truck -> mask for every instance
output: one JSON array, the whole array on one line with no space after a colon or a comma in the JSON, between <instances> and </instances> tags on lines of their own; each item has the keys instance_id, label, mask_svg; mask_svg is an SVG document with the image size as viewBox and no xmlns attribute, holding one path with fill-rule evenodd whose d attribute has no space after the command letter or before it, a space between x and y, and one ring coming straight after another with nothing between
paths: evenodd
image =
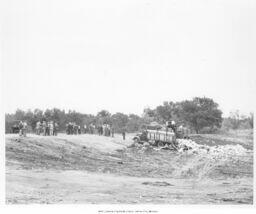
<instances>
[{"instance_id":1,"label":"truck","mask_svg":"<svg viewBox=\"0 0 256 214\"><path fill-rule=\"evenodd\" d=\"M164 147L169 147L176 150L177 149L177 145L176 134L173 128L171 128L168 124L165 126L160 125L156 123L150 123L152 124L142 126L142 132L137 134L133 139L135 144L141 144L148 143L153 146Z\"/></svg>"}]
</instances>

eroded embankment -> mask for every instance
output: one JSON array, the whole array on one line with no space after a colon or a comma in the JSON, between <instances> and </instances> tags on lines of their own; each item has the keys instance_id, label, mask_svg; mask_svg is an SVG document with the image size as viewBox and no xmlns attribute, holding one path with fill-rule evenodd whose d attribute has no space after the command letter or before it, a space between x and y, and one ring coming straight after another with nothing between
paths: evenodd
<instances>
[{"instance_id":1,"label":"eroded embankment","mask_svg":"<svg viewBox=\"0 0 256 214\"><path fill-rule=\"evenodd\" d=\"M112 139L104 137L83 135L84 136L76 136L72 137L63 135L59 137L44 137L32 136L25 138L21 138L14 136L6 138L6 167L14 169L47 169L70 170L84 170L90 172L110 173L120 175L143 177L168 178L196 178L200 179L207 178L220 179L249 177L253 177L253 155L252 150L247 150L240 145L206 146L199 145L192 141L181 141L179 145L185 145L190 148L186 152L181 148L179 152L150 147L138 147L126 148L131 142L124 142L118 139Z\"/></svg>"}]
</instances>

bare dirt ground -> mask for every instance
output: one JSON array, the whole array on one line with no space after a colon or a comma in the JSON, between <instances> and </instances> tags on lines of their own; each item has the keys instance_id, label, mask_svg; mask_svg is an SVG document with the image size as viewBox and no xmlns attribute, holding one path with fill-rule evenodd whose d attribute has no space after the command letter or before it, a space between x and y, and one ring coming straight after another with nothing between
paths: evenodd
<instances>
[{"instance_id":1,"label":"bare dirt ground","mask_svg":"<svg viewBox=\"0 0 256 214\"><path fill-rule=\"evenodd\" d=\"M58 137L29 135L25 138L14 135L6 135L6 203L11 204L44 203L89 203L104 204L108 203L139 204L246 204L253 204L253 154L252 147L244 148L241 143L226 141L219 146L203 143L202 139L196 144L192 141L180 143L187 143L199 145L192 150L175 152L163 149L148 147L132 147L132 135L128 135L124 142L119 135L114 138L92 135L69 136L61 133Z\"/></svg>"}]
</instances>

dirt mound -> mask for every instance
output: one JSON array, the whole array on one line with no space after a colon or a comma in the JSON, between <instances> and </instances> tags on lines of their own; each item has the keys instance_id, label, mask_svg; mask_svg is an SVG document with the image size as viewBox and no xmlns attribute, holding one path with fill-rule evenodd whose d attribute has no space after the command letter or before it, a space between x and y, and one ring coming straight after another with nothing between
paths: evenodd
<instances>
[{"instance_id":1,"label":"dirt mound","mask_svg":"<svg viewBox=\"0 0 256 214\"><path fill-rule=\"evenodd\" d=\"M252 151L239 146L230 145L222 146L214 146L200 145L192 141L180 141L181 148L178 152L150 146L130 147L133 142L128 138L124 142L120 136L112 138L90 135L73 136L61 135L57 137L46 137L31 135L25 138L12 135L6 135L6 199L7 203L170 203L245 203L252 203L253 199L253 155ZM185 144L188 149L184 150Z\"/></svg>"},{"instance_id":2,"label":"dirt mound","mask_svg":"<svg viewBox=\"0 0 256 214\"><path fill-rule=\"evenodd\" d=\"M92 136L73 136L71 137L66 135L55 137L47 137L32 135L26 137L8 136L6 139L6 164L8 167L24 169L35 169L39 168L48 169L79 169L91 171L100 171L102 167L117 163L121 159L114 157L113 153L118 150L121 151L125 148L125 145L120 144L110 139L104 139L106 145L101 146L103 138L98 139L98 136L95 136L94 141L91 140Z\"/></svg>"},{"instance_id":3,"label":"dirt mound","mask_svg":"<svg viewBox=\"0 0 256 214\"><path fill-rule=\"evenodd\" d=\"M180 148L178 152L147 146L135 147L127 148L133 142L128 140L125 142L118 138L111 138L92 135L69 136L65 135L61 135L57 137L45 137L32 135L26 138L22 138L15 136L10 136L6 138L6 163L7 167L19 169L47 169L70 170L84 170L92 172L98 172L140 177L169 178L195 178L202 179L207 178L252 177L253 169L253 158L252 151L247 150L240 145L210 146L200 145L190 140L179 140ZM184 151L184 146L190 149Z\"/></svg>"},{"instance_id":4,"label":"dirt mound","mask_svg":"<svg viewBox=\"0 0 256 214\"><path fill-rule=\"evenodd\" d=\"M207 177L212 178L221 178L234 177L253 176L253 154L251 150L246 150L243 146L239 145L234 145L212 146L203 145L198 144L191 140L180 140L179 142L180 148L179 152L190 156L190 160L180 168L175 170L174 175L182 177L194 177L203 178ZM188 150L184 151L183 147L189 148Z\"/></svg>"},{"instance_id":5,"label":"dirt mound","mask_svg":"<svg viewBox=\"0 0 256 214\"><path fill-rule=\"evenodd\" d=\"M160 147L145 146L139 145L131 152L131 156L135 157L139 156L137 163L142 159L140 165L145 169L147 169L148 175L159 176L163 174L171 178L189 178L206 179L210 178L215 179L237 178L244 177L253 177L253 154L251 150L247 150L242 146L238 144L234 145L210 146L199 144L191 140L179 140L179 148L177 152L164 147L160 148ZM159 169L156 169L158 165Z\"/></svg>"}]
</instances>

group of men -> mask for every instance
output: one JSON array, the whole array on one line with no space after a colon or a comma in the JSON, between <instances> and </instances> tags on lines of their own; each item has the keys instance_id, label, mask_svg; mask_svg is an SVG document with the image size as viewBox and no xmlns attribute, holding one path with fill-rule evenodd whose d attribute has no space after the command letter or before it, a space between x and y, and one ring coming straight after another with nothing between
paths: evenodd
<instances>
[{"instance_id":1,"label":"group of men","mask_svg":"<svg viewBox=\"0 0 256 214\"><path fill-rule=\"evenodd\" d=\"M80 126L73 122L70 122L66 124L66 133L69 135L74 135L72 134L78 135L76 134L81 134L81 126Z\"/></svg>"},{"instance_id":2,"label":"group of men","mask_svg":"<svg viewBox=\"0 0 256 214\"><path fill-rule=\"evenodd\" d=\"M57 136L58 128L58 124L56 122L52 121L46 122L48 121L38 121L36 124L36 133L37 135L41 135L42 134L44 136Z\"/></svg>"},{"instance_id":3,"label":"group of men","mask_svg":"<svg viewBox=\"0 0 256 214\"><path fill-rule=\"evenodd\" d=\"M114 128L108 124L99 125L97 126L93 124L88 125L88 127L85 123L84 128L84 133L95 134L99 134L97 135L103 136L114 137Z\"/></svg>"},{"instance_id":4,"label":"group of men","mask_svg":"<svg viewBox=\"0 0 256 214\"><path fill-rule=\"evenodd\" d=\"M20 121L18 125L12 127L13 131L14 134L14 129L17 129L19 133L19 136L23 136L26 137L27 125L26 121Z\"/></svg>"},{"instance_id":5,"label":"group of men","mask_svg":"<svg viewBox=\"0 0 256 214\"><path fill-rule=\"evenodd\" d=\"M50 121L48 122L44 120L45 121L38 121L36 124L35 130L37 135L50 136L57 136L57 135L59 128L58 124L54 121ZM83 131L85 134L97 134L101 136L115 137L114 136L114 129L112 125L104 123L106 124L96 126L96 125L92 124L88 125L89 126L85 125L84 124ZM66 124L66 133L69 135L73 135L82 134L81 126L73 122L70 122ZM20 137L21 136L26 136L27 128L27 123L22 121L20 121L20 122L12 127L12 132L15 133L19 132ZM123 139L125 140L125 132L122 132Z\"/></svg>"}]
</instances>

